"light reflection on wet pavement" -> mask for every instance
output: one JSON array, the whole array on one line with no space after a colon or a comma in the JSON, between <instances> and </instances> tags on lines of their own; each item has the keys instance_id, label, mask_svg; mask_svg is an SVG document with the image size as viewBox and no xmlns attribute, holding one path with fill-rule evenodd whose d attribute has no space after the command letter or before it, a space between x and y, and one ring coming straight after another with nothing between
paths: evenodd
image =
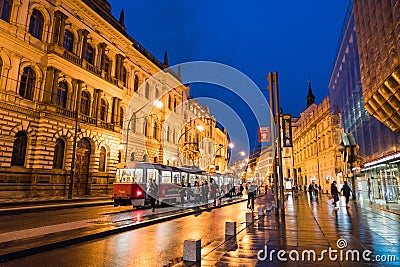
<instances>
[{"instance_id":1,"label":"light reflection on wet pavement","mask_svg":"<svg viewBox=\"0 0 400 267\"><path fill-rule=\"evenodd\" d=\"M285 217L276 217L273 213L256 220L254 224L239 233L235 239L225 243L224 231L225 221L237 221L239 230L244 228L245 215L247 211L245 202L158 224L91 242L51 251L5 263L4 266L147 266L166 266L173 259L182 257L184 239L202 239L202 259L201 266L346 266L400 266L400 216L379 210L370 209L367 205L363 207L355 206L348 210L342 205L338 211L334 211L327 197L323 195L318 201L309 199L305 194L300 194L298 199L288 198ZM342 238L348 244L341 251L354 250L359 250L360 254L367 249L372 251L371 256L382 255L393 255L397 256L397 261L381 263L360 261L330 260L327 254L322 258L322 251L331 248L339 251L337 241ZM257 258L258 251L265 249L266 244L269 251L283 249L288 253L292 250L297 250L300 254L305 250L313 250L316 254L317 261L294 261L282 262L277 259L276 255L271 259L262 260ZM260 198L255 203L264 207L265 198Z\"/></svg>"}]
</instances>

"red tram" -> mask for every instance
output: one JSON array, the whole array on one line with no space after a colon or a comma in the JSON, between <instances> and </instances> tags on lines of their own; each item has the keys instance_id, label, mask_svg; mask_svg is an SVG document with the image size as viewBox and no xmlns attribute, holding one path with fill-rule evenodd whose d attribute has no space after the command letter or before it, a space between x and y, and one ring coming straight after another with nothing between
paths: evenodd
<instances>
[{"instance_id":1,"label":"red tram","mask_svg":"<svg viewBox=\"0 0 400 267\"><path fill-rule=\"evenodd\" d=\"M201 182L206 180L209 185L212 180L215 184L217 189L217 196L222 196L230 190L230 186L235 186L237 193L242 179L228 175L212 173L208 173L202 170L170 166L158 164L136 162L131 168L117 168L116 177L113 186L113 196L114 206L125 205L133 205L133 207L142 207L146 205L149 199L147 192L150 182L154 179L158 185L159 189L157 198L161 204L163 203L172 205L180 202L180 197L181 181L184 181L185 188L189 183L193 189L195 181Z\"/></svg>"}]
</instances>

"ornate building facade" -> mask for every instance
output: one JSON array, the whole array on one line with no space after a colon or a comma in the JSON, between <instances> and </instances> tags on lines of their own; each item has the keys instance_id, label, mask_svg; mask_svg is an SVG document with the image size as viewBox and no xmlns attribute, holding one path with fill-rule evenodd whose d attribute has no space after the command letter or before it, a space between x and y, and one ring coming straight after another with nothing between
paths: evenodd
<instances>
[{"instance_id":1,"label":"ornate building facade","mask_svg":"<svg viewBox=\"0 0 400 267\"><path fill-rule=\"evenodd\" d=\"M180 75L168 69L167 56L162 63L152 55L126 32L123 12L118 20L112 16L110 4L104 0L70 0L64 1L42 0L38 1L20 0L4 0L1 7L0 32L1 43L0 54L0 197L9 198L51 196L64 196L72 186L74 195L110 195L117 164L126 161L142 161L179 165L179 155L178 140L182 127L187 121L184 114L189 107L185 100L189 94L189 88L181 83ZM160 109L153 108L150 113L144 113L143 107L150 106L156 99L164 104ZM203 117L196 115L196 121L204 121ZM161 72L162 76L155 79L151 77ZM72 172L75 178L70 185Z\"/></svg>"},{"instance_id":2,"label":"ornate building facade","mask_svg":"<svg viewBox=\"0 0 400 267\"><path fill-rule=\"evenodd\" d=\"M313 182L320 185L324 193L330 189L330 184L336 177L336 173L340 172L341 165L341 155L337 149L337 146L340 142L341 127L340 114L330 114L330 106L329 99L327 96L318 106L314 103L309 103L307 108L300 114L300 118L293 123L293 151L295 178L299 185L307 185ZM309 85L309 90L312 88Z\"/></svg>"}]
</instances>

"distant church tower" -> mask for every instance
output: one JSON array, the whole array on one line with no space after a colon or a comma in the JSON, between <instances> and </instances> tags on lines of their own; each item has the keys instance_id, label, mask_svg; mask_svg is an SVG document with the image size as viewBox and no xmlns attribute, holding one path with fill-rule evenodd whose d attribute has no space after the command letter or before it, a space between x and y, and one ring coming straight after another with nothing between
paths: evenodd
<instances>
[{"instance_id":1,"label":"distant church tower","mask_svg":"<svg viewBox=\"0 0 400 267\"><path fill-rule=\"evenodd\" d=\"M308 79L308 94L306 98L307 102L307 107L308 107L313 104L315 103L315 97L312 92L311 83L310 79L309 81Z\"/></svg>"}]
</instances>

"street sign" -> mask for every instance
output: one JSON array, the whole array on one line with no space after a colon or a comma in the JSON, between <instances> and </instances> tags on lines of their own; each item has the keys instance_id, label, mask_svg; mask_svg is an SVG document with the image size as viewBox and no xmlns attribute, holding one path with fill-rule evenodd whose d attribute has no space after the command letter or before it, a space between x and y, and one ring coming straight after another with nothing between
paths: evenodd
<instances>
[{"instance_id":1,"label":"street sign","mask_svg":"<svg viewBox=\"0 0 400 267\"><path fill-rule=\"evenodd\" d=\"M259 127L258 132L258 138L259 142L270 142L270 127Z\"/></svg>"}]
</instances>

